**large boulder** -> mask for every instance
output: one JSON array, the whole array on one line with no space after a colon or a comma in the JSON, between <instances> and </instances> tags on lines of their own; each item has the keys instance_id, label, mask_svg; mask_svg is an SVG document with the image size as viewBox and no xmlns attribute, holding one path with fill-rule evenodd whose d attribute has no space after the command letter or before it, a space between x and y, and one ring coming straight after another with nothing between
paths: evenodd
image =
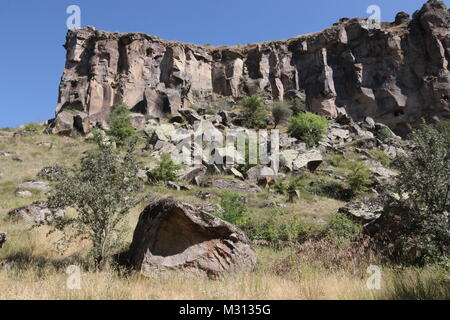
<instances>
[{"instance_id":1,"label":"large boulder","mask_svg":"<svg viewBox=\"0 0 450 320\"><path fill-rule=\"evenodd\" d=\"M8 217L12 220L17 222L20 221L35 223L43 223L47 221L50 221L56 218L61 218L65 216L65 209L60 209L56 210L50 209L45 201L38 201L29 205L12 210L8 213Z\"/></svg>"},{"instance_id":2,"label":"large boulder","mask_svg":"<svg viewBox=\"0 0 450 320\"><path fill-rule=\"evenodd\" d=\"M231 179L223 178L220 178L216 179L211 179L205 182L203 185L204 186L210 187L218 189L230 189L239 192L253 192L251 193L261 192L261 189L257 186L252 185L245 182Z\"/></svg>"},{"instance_id":3,"label":"large boulder","mask_svg":"<svg viewBox=\"0 0 450 320\"><path fill-rule=\"evenodd\" d=\"M53 123L53 126L51 130L53 134L66 135L70 135L72 132L74 128L75 121L74 120L74 115L69 112L65 111L63 111L58 114Z\"/></svg>"},{"instance_id":4,"label":"large boulder","mask_svg":"<svg viewBox=\"0 0 450 320\"><path fill-rule=\"evenodd\" d=\"M186 272L199 275L216 276L232 271L249 272L253 270L256 262L256 255L250 245L250 241L243 231L231 224L209 214L205 211L192 205L170 199L163 199L155 202L144 209L140 216L127 257L129 265L139 270L146 276L158 271L180 269Z\"/></svg>"}]
</instances>

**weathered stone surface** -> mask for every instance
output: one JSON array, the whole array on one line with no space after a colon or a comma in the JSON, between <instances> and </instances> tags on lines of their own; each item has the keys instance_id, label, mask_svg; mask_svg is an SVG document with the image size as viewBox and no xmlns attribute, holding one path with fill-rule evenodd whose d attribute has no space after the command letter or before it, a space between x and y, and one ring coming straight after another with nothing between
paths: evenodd
<instances>
[{"instance_id":1,"label":"weathered stone surface","mask_svg":"<svg viewBox=\"0 0 450 320\"><path fill-rule=\"evenodd\" d=\"M57 134L64 135L68 135L72 133L74 126L74 115L69 112L64 111L59 113L58 114L53 123L52 133Z\"/></svg>"},{"instance_id":2,"label":"weathered stone surface","mask_svg":"<svg viewBox=\"0 0 450 320\"><path fill-rule=\"evenodd\" d=\"M218 189L229 189L237 191L246 192L261 192L261 189L259 187L251 185L245 182L229 179L224 178L221 178L217 179L211 179L205 183L206 185L207 186Z\"/></svg>"},{"instance_id":3,"label":"weathered stone surface","mask_svg":"<svg viewBox=\"0 0 450 320\"><path fill-rule=\"evenodd\" d=\"M37 189L46 191L47 190L51 189L50 188L47 182L39 181L26 181L21 183L20 182L19 187L22 188Z\"/></svg>"},{"instance_id":4,"label":"weathered stone surface","mask_svg":"<svg viewBox=\"0 0 450 320\"><path fill-rule=\"evenodd\" d=\"M32 193L30 191L26 190L19 189L15 191L16 198L17 197L22 198L27 198L32 197Z\"/></svg>"},{"instance_id":5,"label":"weathered stone surface","mask_svg":"<svg viewBox=\"0 0 450 320\"><path fill-rule=\"evenodd\" d=\"M85 113L95 122L105 118L114 102L123 101L135 112L160 118L167 113L177 114L180 109L225 96L234 100L246 95L260 95L276 101L303 95L308 110L334 118L346 112L358 122L368 116L379 122L387 124L396 132L406 132L408 123L418 124L422 118L450 119L450 80L448 66L450 35L450 13L443 2L430 0L409 19L405 13L398 14L394 23L374 25L367 19L344 19L324 31L284 41L276 41L239 47L206 47L162 40L156 37L140 33L112 33L88 28L68 31L65 46L67 52L66 65L59 88L55 133L67 133L73 125L73 117L63 110L73 110Z\"/></svg>"},{"instance_id":6,"label":"weathered stone surface","mask_svg":"<svg viewBox=\"0 0 450 320\"><path fill-rule=\"evenodd\" d=\"M256 264L256 255L250 245L250 241L243 231L231 224L211 215L207 212L189 204L169 199L163 199L151 204L141 213L133 238L128 255L128 260L132 267L140 271L145 275L150 275L159 271L179 269L192 274L214 277L229 272L251 272Z\"/></svg>"},{"instance_id":7,"label":"weathered stone surface","mask_svg":"<svg viewBox=\"0 0 450 320\"><path fill-rule=\"evenodd\" d=\"M49 209L46 202L42 201L38 201L31 204L27 206L21 207L13 210L8 213L9 218L14 221L20 221L38 223L42 223L46 221L50 221L56 218L62 218L65 214L65 210L62 209L54 210Z\"/></svg>"},{"instance_id":8,"label":"weathered stone surface","mask_svg":"<svg viewBox=\"0 0 450 320\"><path fill-rule=\"evenodd\" d=\"M339 209L339 212L344 213L355 219L365 222L369 222L374 220L380 217L382 213L384 208L384 204L382 198L364 198L366 199L361 199L350 203L343 207Z\"/></svg>"},{"instance_id":9,"label":"weathered stone surface","mask_svg":"<svg viewBox=\"0 0 450 320\"><path fill-rule=\"evenodd\" d=\"M4 244L7 240L7 234L3 232L0 232L0 248L2 248Z\"/></svg>"}]
</instances>

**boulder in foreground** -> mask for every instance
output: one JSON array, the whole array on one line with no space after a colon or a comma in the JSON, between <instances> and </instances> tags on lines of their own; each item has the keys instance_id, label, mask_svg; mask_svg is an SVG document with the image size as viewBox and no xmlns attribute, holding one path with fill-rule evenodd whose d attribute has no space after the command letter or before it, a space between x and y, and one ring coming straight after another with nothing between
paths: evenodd
<instances>
[{"instance_id":1,"label":"boulder in foreground","mask_svg":"<svg viewBox=\"0 0 450 320\"><path fill-rule=\"evenodd\" d=\"M227 272L247 272L252 271L256 263L256 255L250 245L250 241L243 231L231 224L209 214L202 209L189 204L169 199L163 199L155 202L144 209L140 216L127 257L131 266L139 270L146 276L158 271L179 269L192 274L214 277Z\"/></svg>"}]
</instances>

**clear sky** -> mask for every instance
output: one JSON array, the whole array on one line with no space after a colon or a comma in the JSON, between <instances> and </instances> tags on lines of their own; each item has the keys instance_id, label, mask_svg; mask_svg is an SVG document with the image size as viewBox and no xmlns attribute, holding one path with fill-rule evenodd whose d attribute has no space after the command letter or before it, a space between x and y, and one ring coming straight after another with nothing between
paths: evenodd
<instances>
[{"instance_id":1,"label":"clear sky","mask_svg":"<svg viewBox=\"0 0 450 320\"><path fill-rule=\"evenodd\" d=\"M142 32L156 35L160 38L200 44L225 45L244 44L272 40L279 40L321 30L331 25L342 17L368 17L366 10L369 5L378 5L381 9L381 21L392 21L398 11L405 11L411 14L422 6L425 0L221 0L127 0L0 0L0 127L15 126L32 121L43 121L53 117L57 99L59 81L64 67L65 51L62 46L65 41L67 15L66 10L69 5L75 4L81 8L81 27L92 25L101 30L125 32ZM445 0L446 5L450 5L450 0Z\"/></svg>"}]
</instances>

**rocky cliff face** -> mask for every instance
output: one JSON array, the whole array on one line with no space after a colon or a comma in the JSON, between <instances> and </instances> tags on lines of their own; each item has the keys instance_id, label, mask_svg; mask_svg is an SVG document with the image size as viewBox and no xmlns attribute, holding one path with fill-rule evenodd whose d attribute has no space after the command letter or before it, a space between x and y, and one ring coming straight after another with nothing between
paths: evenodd
<instances>
[{"instance_id":1,"label":"rocky cliff face","mask_svg":"<svg viewBox=\"0 0 450 320\"><path fill-rule=\"evenodd\" d=\"M430 0L409 19L407 14L399 12L395 22L378 24L366 19L344 19L324 31L287 40L233 47L212 47L165 41L153 36L140 33L123 34L100 31L89 28L68 31L66 44L67 60L59 89L56 123L60 123L54 131L68 131L72 123L83 131L88 130L90 124L105 118L112 105L123 101L135 112L158 117L166 113L176 114L179 108L226 98L234 101L246 95L260 95L269 100L283 100L297 96L304 99L309 110L333 118L344 111L357 120L368 115L400 132L405 131L409 123L417 123L421 117L450 118L449 98L450 94L449 60L450 56L450 12L441 1Z\"/></svg>"}]
</instances>

